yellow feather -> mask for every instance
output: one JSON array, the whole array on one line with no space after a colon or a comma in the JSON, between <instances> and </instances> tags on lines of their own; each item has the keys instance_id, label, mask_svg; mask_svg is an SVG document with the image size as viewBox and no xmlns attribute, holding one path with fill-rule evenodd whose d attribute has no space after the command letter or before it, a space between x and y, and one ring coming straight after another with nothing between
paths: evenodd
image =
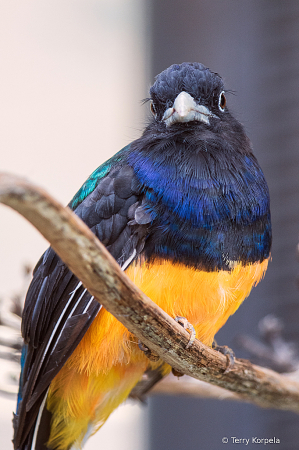
<instances>
[{"instance_id":1,"label":"yellow feather","mask_svg":"<svg viewBox=\"0 0 299 450\"><path fill-rule=\"evenodd\" d=\"M113 410L125 400L148 366L156 367L159 363L151 363L139 349L136 338L119 322L110 314L102 308L82 340L62 369L51 383L46 407L54 414L48 445L61 450L65 450L75 441L78 449L90 423L96 429L103 425ZM207 345L211 345L217 332L240 305L249 294L251 290L262 278L267 268L268 260L258 263L246 265L237 264L229 271L207 272L193 269L182 265L160 260L150 264L137 262L129 267L126 272L129 277L139 288L172 317L183 316L195 327L197 338ZM164 373L170 372L170 367L165 365Z\"/></svg>"}]
</instances>

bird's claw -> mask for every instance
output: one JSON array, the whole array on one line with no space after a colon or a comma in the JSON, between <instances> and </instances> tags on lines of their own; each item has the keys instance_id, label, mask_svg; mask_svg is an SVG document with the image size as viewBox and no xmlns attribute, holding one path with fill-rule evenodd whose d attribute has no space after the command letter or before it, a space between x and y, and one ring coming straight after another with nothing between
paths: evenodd
<instances>
[{"instance_id":1,"label":"bird's claw","mask_svg":"<svg viewBox=\"0 0 299 450\"><path fill-rule=\"evenodd\" d=\"M225 371L222 373L226 374L230 372L233 369L235 361L235 355L232 349L225 345L223 346L219 346L214 343L213 342L212 348L218 351L224 355L227 359L227 363Z\"/></svg>"},{"instance_id":2,"label":"bird's claw","mask_svg":"<svg viewBox=\"0 0 299 450\"><path fill-rule=\"evenodd\" d=\"M180 377L184 376L184 374L180 372L173 368L172 369L172 374L177 377L179 378Z\"/></svg>"},{"instance_id":3,"label":"bird's claw","mask_svg":"<svg viewBox=\"0 0 299 450\"><path fill-rule=\"evenodd\" d=\"M155 362L159 360L160 359L159 355L158 355L151 350L146 346L139 340L138 341L138 346L141 351L144 352L145 356L151 361Z\"/></svg>"},{"instance_id":4,"label":"bird's claw","mask_svg":"<svg viewBox=\"0 0 299 450\"><path fill-rule=\"evenodd\" d=\"M176 322L178 322L185 330L189 331L190 335L189 341L187 345L186 344L186 349L190 348L194 341L196 336L196 333L194 328L192 324L191 325L185 317L178 316L176 317L175 318Z\"/></svg>"}]
</instances>

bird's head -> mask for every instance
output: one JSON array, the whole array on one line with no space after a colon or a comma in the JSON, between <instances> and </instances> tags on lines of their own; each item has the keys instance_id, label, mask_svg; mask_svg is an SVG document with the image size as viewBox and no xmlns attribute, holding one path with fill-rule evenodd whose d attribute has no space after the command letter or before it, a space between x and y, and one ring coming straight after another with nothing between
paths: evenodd
<instances>
[{"instance_id":1,"label":"bird's head","mask_svg":"<svg viewBox=\"0 0 299 450\"><path fill-rule=\"evenodd\" d=\"M207 67L199 63L183 63L172 65L157 76L154 84L150 89L151 110L154 116L156 121L170 128L173 124L180 123L184 123L197 121L206 124L210 124L211 119L221 119L226 111L226 99L223 82L219 75L210 71Z\"/></svg>"}]
</instances>

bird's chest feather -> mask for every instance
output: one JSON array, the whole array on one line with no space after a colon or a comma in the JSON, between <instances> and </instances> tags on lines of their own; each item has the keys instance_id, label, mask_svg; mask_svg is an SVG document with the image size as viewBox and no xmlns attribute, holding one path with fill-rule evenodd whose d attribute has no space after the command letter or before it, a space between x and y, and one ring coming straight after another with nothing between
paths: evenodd
<instances>
[{"instance_id":1,"label":"bird's chest feather","mask_svg":"<svg viewBox=\"0 0 299 450\"><path fill-rule=\"evenodd\" d=\"M213 153L196 149L191 152L183 146L173 152L166 149L164 153L153 151L145 158L133 153L130 155L136 176L143 185L146 206L155 218L145 248L146 259L158 257L166 258L208 271L219 270L230 270L231 261L250 263L261 261L269 257L271 241L271 232L268 189L262 172L253 155L227 154L219 152Z\"/></svg>"},{"instance_id":2,"label":"bird's chest feather","mask_svg":"<svg viewBox=\"0 0 299 450\"><path fill-rule=\"evenodd\" d=\"M229 271L224 270L209 272L188 267L183 264L164 260L156 260L151 263L142 262L131 265L126 272L129 277L140 289L173 318L180 316L186 317L196 330L197 338L207 345L211 345L215 334L226 321L230 315L234 313L256 284L261 280L267 268L268 260L244 266L239 262Z\"/></svg>"},{"instance_id":3,"label":"bird's chest feather","mask_svg":"<svg viewBox=\"0 0 299 450\"><path fill-rule=\"evenodd\" d=\"M175 264L170 261L162 260L156 260L151 263L139 261L133 264L126 270L126 274L143 292L172 317L181 316L186 317L196 330L197 338L207 345L211 345L215 334L249 294L253 286L257 284L263 276L267 268L268 260L245 266L238 264L230 271L223 271L208 272L188 267L182 264ZM109 313L102 309L94 321L75 351L69 359L66 365L70 367L76 367L81 372L95 373L108 372L117 364L127 365L132 363L146 367L148 361L138 347L136 338L119 322Z\"/></svg>"}]
</instances>

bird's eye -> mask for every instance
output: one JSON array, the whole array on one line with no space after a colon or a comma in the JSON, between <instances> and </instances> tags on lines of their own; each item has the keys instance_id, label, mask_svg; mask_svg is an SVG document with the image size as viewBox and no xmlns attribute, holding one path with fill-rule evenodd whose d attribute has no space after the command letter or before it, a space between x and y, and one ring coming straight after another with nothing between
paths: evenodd
<instances>
[{"instance_id":1,"label":"bird's eye","mask_svg":"<svg viewBox=\"0 0 299 450\"><path fill-rule=\"evenodd\" d=\"M220 94L218 104L220 110L223 111L224 111L226 104L226 98L223 90Z\"/></svg>"},{"instance_id":2,"label":"bird's eye","mask_svg":"<svg viewBox=\"0 0 299 450\"><path fill-rule=\"evenodd\" d=\"M153 115L156 116L156 109L152 100L150 103L150 108Z\"/></svg>"}]
</instances>

